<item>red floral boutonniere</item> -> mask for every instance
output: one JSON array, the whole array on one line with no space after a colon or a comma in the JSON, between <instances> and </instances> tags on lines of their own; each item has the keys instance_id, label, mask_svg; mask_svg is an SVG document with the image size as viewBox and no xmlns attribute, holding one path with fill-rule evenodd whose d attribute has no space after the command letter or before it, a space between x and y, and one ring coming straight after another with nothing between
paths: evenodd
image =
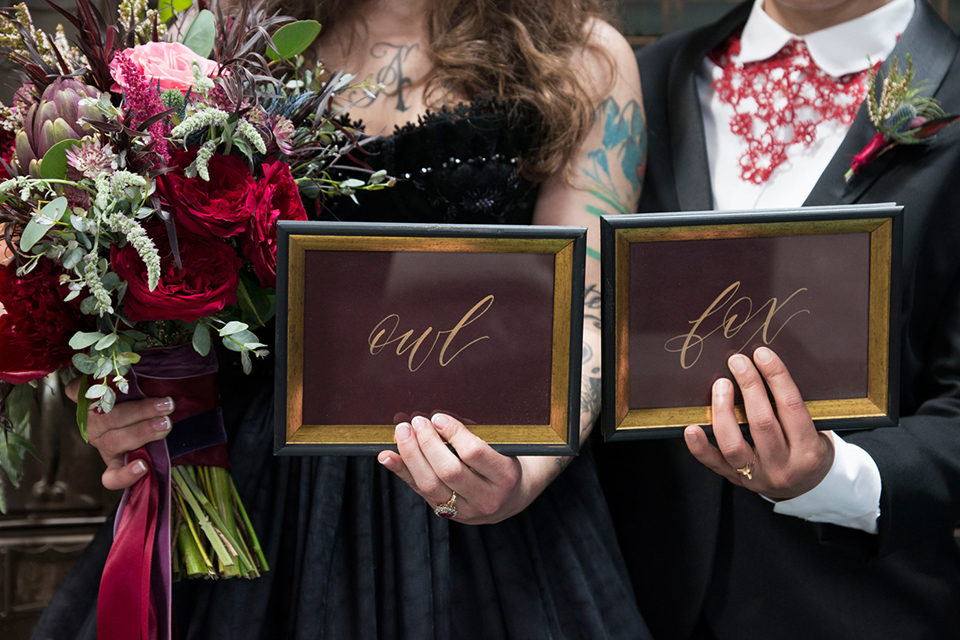
<instances>
[{"instance_id":1,"label":"red floral boutonniere","mask_svg":"<svg viewBox=\"0 0 960 640\"><path fill-rule=\"evenodd\" d=\"M908 66L904 75L900 74L896 57L894 58L888 75L883 81L878 101L876 87L879 70L871 77L868 95L869 116L877 132L864 149L855 157L845 176L847 183L866 165L890 149L899 144L913 145L928 142L939 130L960 119L960 115L949 115L944 113L936 99L919 95L923 86L912 87L913 76L912 61L908 54Z\"/></svg>"}]
</instances>

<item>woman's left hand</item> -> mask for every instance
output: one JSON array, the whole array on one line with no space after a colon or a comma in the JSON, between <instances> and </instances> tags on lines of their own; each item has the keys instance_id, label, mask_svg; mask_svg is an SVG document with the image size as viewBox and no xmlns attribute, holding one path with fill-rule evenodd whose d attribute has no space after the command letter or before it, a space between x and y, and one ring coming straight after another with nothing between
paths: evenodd
<instances>
[{"instance_id":1,"label":"woman's left hand","mask_svg":"<svg viewBox=\"0 0 960 640\"><path fill-rule=\"evenodd\" d=\"M530 494L525 484L523 459L499 454L480 438L473 434L460 422L445 414L435 414L430 421L423 417L415 417L410 423L402 422L396 428L396 437L399 453L384 450L377 458L385 467L395 473L432 506L438 506L448 502L455 491L456 521L469 524L483 524L499 522L517 513L527 506L540 491ZM447 443L457 452L451 451Z\"/></svg>"}]
</instances>

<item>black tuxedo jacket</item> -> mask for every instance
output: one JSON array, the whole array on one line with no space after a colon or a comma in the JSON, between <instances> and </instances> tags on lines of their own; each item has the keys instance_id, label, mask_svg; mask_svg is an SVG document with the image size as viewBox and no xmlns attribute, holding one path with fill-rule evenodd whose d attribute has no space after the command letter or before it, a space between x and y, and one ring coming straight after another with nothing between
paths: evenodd
<instances>
[{"instance_id":1,"label":"black tuxedo jacket","mask_svg":"<svg viewBox=\"0 0 960 640\"><path fill-rule=\"evenodd\" d=\"M843 179L850 162L875 134L864 104L840 148L806 201L807 205L896 202L905 206L902 333L901 426L842 436L866 450L878 464L883 483L879 535L773 514L771 503L714 475L691 456L681 440L604 444L597 447L601 474L640 607L655 637L664 640L689 637L694 627L706 620L718 638L743 640L888 638L892 640L960 639L960 554L953 538L954 524L960 520L960 122L945 129L928 145L895 148L870 164L848 184ZM694 77L707 53L744 24L752 4L748 1L711 26L668 36L638 54L649 134L647 173L640 207L642 212L709 210L713 206L701 114ZM917 80L923 80L947 112L960 113L960 41L923 0L892 54L903 62L911 54Z\"/></svg>"}]
</instances>

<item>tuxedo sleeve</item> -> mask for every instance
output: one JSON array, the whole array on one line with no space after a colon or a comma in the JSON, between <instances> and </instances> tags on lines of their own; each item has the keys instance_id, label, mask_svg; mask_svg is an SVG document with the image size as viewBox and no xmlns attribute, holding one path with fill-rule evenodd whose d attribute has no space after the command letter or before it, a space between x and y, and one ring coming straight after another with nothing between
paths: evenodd
<instances>
[{"instance_id":1,"label":"tuxedo sleeve","mask_svg":"<svg viewBox=\"0 0 960 640\"><path fill-rule=\"evenodd\" d=\"M878 520L879 554L884 555L899 548L921 544L936 532L949 534L960 519L960 276L955 275L945 296L925 350L925 366L915 382L918 396L925 398L912 415L901 418L900 426L846 435L847 440L863 448L877 464L882 480L880 515Z\"/></svg>"}]
</instances>

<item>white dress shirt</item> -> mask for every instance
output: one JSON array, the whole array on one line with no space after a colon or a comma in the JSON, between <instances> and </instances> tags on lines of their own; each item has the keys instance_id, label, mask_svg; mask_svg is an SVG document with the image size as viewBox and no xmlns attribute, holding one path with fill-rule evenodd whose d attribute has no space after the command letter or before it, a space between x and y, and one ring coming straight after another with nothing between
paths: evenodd
<instances>
[{"instance_id":1,"label":"white dress shirt","mask_svg":"<svg viewBox=\"0 0 960 640\"><path fill-rule=\"evenodd\" d=\"M732 106L721 102L712 83L722 75L722 70L707 57L697 75L697 87L703 114L706 146L715 208L719 210L746 210L762 208L801 207L841 144L850 126L837 121L824 121L817 126L815 141L809 146L794 144L786 148L787 160L777 167L767 181L757 184L741 179L739 160L747 149L746 141L730 131L730 121L735 114ZM814 63L833 78L861 71L887 58L912 17L915 9L915 0L894 0L870 13L850 21L803 36L795 36L763 11L763 0L756 0L742 33L740 53L732 59L742 63L766 60L794 39L804 41ZM836 452L834 462L827 475L817 487L796 498L775 503L774 512L817 522L826 522L876 533L881 489L880 474L876 464L867 452L833 434ZM814 113L806 115L800 110L797 117L816 120ZM741 104L737 106L741 112L747 107Z\"/></svg>"}]
</instances>

